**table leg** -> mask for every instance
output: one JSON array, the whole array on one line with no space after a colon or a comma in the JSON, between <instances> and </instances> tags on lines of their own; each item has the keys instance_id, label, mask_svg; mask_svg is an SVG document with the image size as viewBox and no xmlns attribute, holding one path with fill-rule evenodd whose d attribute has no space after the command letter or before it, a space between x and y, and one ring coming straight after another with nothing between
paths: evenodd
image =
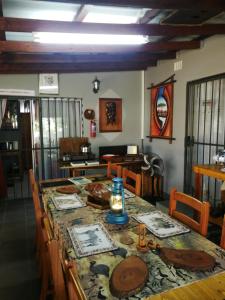
<instances>
[{"instance_id":1,"label":"table leg","mask_svg":"<svg viewBox=\"0 0 225 300\"><path fill-rule=\"evenodd\" d=\"M200 200L201 200L202 188L202 175L198 173L195 173L195 197Z\"/></svg>"}]
</instances>

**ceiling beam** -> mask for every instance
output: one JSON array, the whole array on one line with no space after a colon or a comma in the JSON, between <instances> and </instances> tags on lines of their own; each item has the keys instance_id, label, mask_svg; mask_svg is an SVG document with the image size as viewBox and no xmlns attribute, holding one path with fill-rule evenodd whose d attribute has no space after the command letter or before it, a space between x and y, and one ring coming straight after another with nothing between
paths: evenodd
<instances>
[{"instance_id":1,"label":"ceiling beam","mask_svg":"<svg viewBox=\"0 0 225 300\"><path fill-rule=\"evenodd\" d=\"M75 55L69 54L25 54L5 53L0 55L0 63L5 64L18 64L25 63L29 64L46 63L92 63L96 62L100 63L119 62L154 62L158 60L171 59L176 59L176 52L169 52L167 53L156 54L140 53L133 54L127 53L122 55L118 54L115 55L107 54Z\"/></svg>"},{"instance_id":2,"label":"ceiling beam","mask_svg":"<svg viewBox=\"0 0 225 300\"><path fill-rule=\"evenodd\" d=\"M218 8L224 11L225 7L225 1L223 0L168 0L43 0L41 1L56 2L70 3L79 4L83 4L83 5L87 4L96 5L111 6L134 7L141 8L164 9L192 9L193 7L197 9L214 9Z\"/></svg>"},{"instance_id":3,"label":"ceiling beam","mask_svg":"<svg viewBox=\"0 0 225 300\"><path fill-rule=\"evenodd\" d=\"M151 51L155 52L160 51L175 51L185 49L195 49L200 48L200 41L195 41L173 42L158 42L135 46L120 46L110 45L106 46L102 45L76 45L54 44L43 44L32 42L5 41L0 41L0 52L7 52L38 53L49 53L47 52L56 53L109 53L117 53L140 52L147 52Z\"/></svg>"},{"instance_id":4,"label":"ceiling beam","mask_svg":"<svg viewBox=\"0 0 225 300\"><path fill-rule=\"evenodd\" d=\"M101 64L97 63L77 64L23 64L0 64L0 74L17 74L42 73L55 72L60 73L93 72L103 72L120 71L124 71L145 70L149 66L155 66L157 63L132 63L115 63Z\"/></svg>"},{"instance_id":5,"label":"ceiling beam","mask_svg":"<svg viewBox=\"0 0 225 300\"><path fill-rule=\"evenodd\" d=\"M5 40L6 39L5 32L4 31L0 31L0 40ZM2 0L0 0L0 17L3 17L3 11L2 4Z\"/></svg>"},{"instance_id":6,"label":"ceiling beam","mask_svg":"<svg viewBox=\"0 0 225 300\"><path fill-rule=\"evenodd\" d=\"M129 35L138 34L156 36L166 35L171 36L198 35L202 35L225 34L225 24L216 24L194 25L189 26L181 25L171 25L149 24L108 24L90 23L74 22L52 21L37 20L14 18L8 18L0 17L0 30L4 31L23 32L36 32L40 31L47 32L69 32L101 34L131 34Z\"/></svg>"}]
</instances>

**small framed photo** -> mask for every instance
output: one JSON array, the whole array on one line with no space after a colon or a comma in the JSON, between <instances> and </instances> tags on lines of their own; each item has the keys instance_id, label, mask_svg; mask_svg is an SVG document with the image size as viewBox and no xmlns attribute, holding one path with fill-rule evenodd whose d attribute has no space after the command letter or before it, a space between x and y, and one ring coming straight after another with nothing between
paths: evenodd
<instances>
[{"instance_id":1,"label":"small framed photo","mask_svg":"<svg viewBox=\"0 0 225 300\"><path fill-rule=\"evenodd\" d=\"M56 73L42 73L44 74L39 74L39 93L42 94L59 94L58 76L58 74Z\"/></svg>"}]
</instances>

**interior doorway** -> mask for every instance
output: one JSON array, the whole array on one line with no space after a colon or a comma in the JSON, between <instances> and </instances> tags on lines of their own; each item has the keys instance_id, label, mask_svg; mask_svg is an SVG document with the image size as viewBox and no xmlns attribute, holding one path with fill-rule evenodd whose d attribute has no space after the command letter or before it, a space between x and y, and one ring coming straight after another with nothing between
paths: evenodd
<instances>
[{"instance_id":1,"label":"interior doorway","mask_svg":"<svg viewBox=\"0 0 225 300\"><path fill-rule=\"evenodd\" d=\"M213 157L219 149L225 149L225 74L220 74L215 76L205 78L190 82L187 85L186 125L185 148L184 186L184 192L194 195L194 175L192 169L193 166L199 164L213 164ZM208 177L204 177L202 187L202 196L204 200L209 200L214 208L220 201L220 190L221 182Z\"/></svg>"}]
</instances>

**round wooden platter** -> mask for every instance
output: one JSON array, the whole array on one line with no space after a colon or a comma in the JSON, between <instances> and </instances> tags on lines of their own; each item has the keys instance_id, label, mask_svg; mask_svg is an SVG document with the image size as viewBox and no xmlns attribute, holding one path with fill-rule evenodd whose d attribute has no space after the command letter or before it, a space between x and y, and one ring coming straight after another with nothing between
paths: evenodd
<instances>
[{"instance_id":1,"label":"round wooden platter","mask_svg":"<svg viewBox=\"0 0 225 300\"><path fill-rule=\"evenodd\" d=\"M60 187L56 189L56 192L64 194L71 194L78 193L76 194L80 193L80 190L77 188L73 186L67 186L63 187Z\"/></svg>"},{"instance_id":2,"label":"round wooden platter","mask_svg":"<svg viewBox=\"0 0 225 300\"><path fill-rule=\"evenodd\" d=\"M120 298L132 296L141 291L148 279L148 274L149 274L148 270L147 265L140 257L136 256L130 256L118 264L113 271L110 279L109 284L110 290L113 296Z\"/></svg>"},{"instance_id":3,"label":"round wooden platter","mask_svg":"<svg viewBox=\"0 0 225 300\"><path fill-rule=\"evenodd\" d=\"M200 250L186 249L173 249L164 247L160 249L160 256L163 261L170 264L174 265L174 267L186 269L193 271L205 271L212 270L215 265L215 258L205 252Z\"/></svg>"}]
</instances>

